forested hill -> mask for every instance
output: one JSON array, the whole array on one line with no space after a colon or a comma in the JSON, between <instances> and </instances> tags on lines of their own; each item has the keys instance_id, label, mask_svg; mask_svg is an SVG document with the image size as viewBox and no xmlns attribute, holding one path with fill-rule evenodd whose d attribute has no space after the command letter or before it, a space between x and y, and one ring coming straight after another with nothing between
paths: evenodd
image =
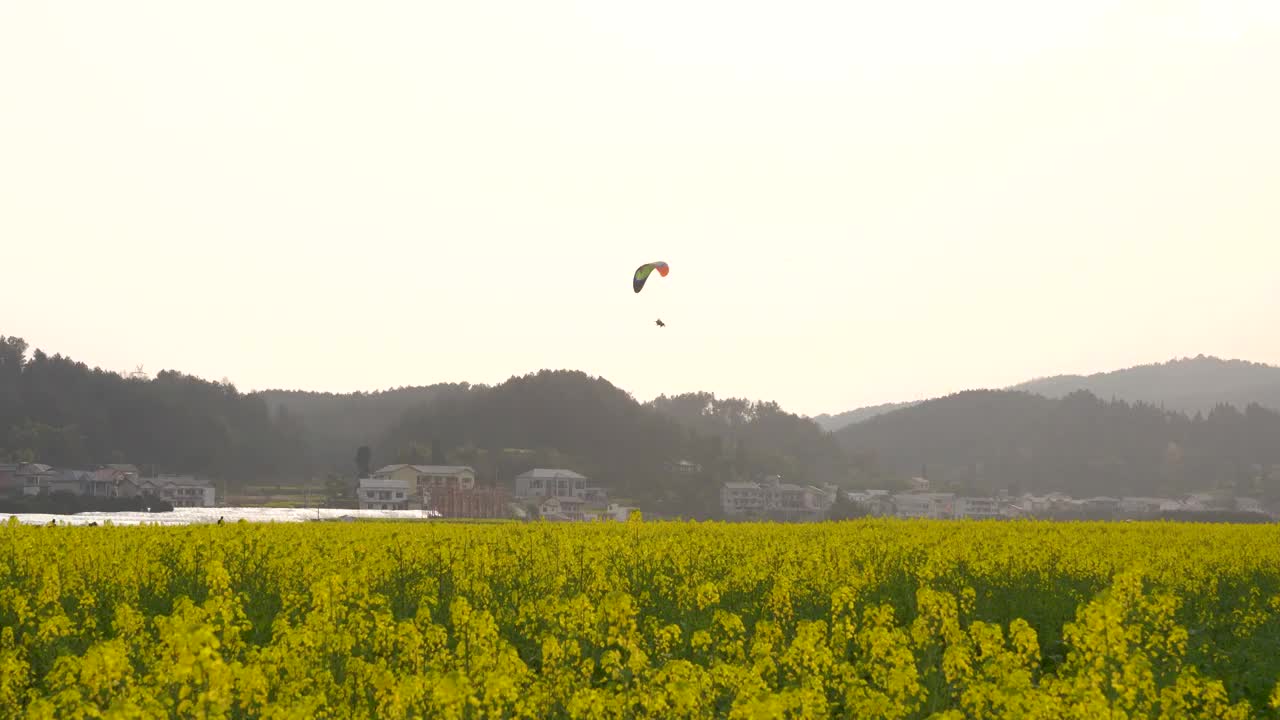
<instances>
[{"instance_id":1,"label":"forested hill","mask_svg":"<svg viewBox=\"0 0 1280 720\"><path fill-rule=\"evenodd\" d=\"M1250 402L1280 411L1280 367L1238 360L1227 360L1203 355L1085 376L1071 375L1050 377L1030 381L1011 388L1050 397L1060 397L1077 390L1086 390L1099 397L1161 405L1166 409L1206 413L1222 402L1244 409Z\"/></svg>"},{"instance_id":2,"label":"forested hill","mask_svg":"<svg viewBox=\"0 0 1280 720\"><path fill-rule=\"evenodd\" d=\"M811 418L815 423L825 430L833 432L852 424L864 421L876 416L914 405L913 401L912 402L887 403L859 408L834 415L825 413Z\"/></svg>"},{"instance_id":3,"label":"forested hill","mask_svg":"<svg viewBox=\"0 0 1280 720\"><path fill-rule=\"evenodd\" d=\"M859 463L811 421L783 411L774 403L718 398L706 393L660 398L644 405L607 381L576 371L546 371L515 377L495 387L481 387L445 396L411 410L380 444L381 452L394 452L396 461L427 461L434 455L440 460L475 466L483 482L508 482L514 474L537 465L570 467L607 486L663 510L687 513L715 507L718 481L778 472L796 482L851 482L859 478ZM700 468L687 477L675 474L670 465L681 460Z\"/></svg>"},{"instance_id":4,"label":"forested hill","mask_svg":"<svg viewBox=\"0 0 1280 720\"><path fill-rule=\"evenodd\" d=\"M27 357L28 346L20 338L0 336L0 460L36 461L58 466L78 468L115 462L126 462L160 471L200 473L220 477L267 478L293 474L306 465L304 428L286 411L272 415L262 398L241 394L230 384L210 382L172 371L161 372L153 379L131 379L36 349Z\"/></svg>"},{"instance_id":5,"label":"forested hill","mask_svg":"<svg viewBox=\"0 0 1280 720\"><path fill-rule=\"evenodd\" d=\"M283 390L268 390L253 394L264 400L272 413L279 413L281 409L298 420L305 428L309 462L318 470L343 474L354 470L353 458L357 446L377 444L401 421L406 411L432 402L448 394L464 394L472 387L466 383L396 388L377 392L329 393Z\"/></svg>"},{"instance_id":6,"label":"forested hill","mask_svg":"<svg viewBox=\"0 0 1280 720\"><path fill-rule=\"evenodd\" d=\"M980 492L1003 489L1038 492L1063 491L1078 495L1162 495L1215 488L1233 488L1240 493L1280 496L1280 413L1251 403L1243 411L1225 403L1204 414L1189 415L1145 403L1104 400L1086 391L1077 391L1060 398L1048 398L1024 392L983 390L960 393L889 413L846 427L836 434L849 453L873 453L882 472L899 476L926 475L934 486Z\"/></svg>"},{"instance_id":7,"label":"forested hill","mask_svg":"<svg viewBox=\"0 0 1280 720\"><path fill-rule=\"evenodd\" d=\"M349 395L280 391L244 394L228 383L215 383L167 370L150 379L130 378L28 348L20 338L0 339L0 460L35 460L64 467L84 467L112 462L130 462L156 471L206 474L237 484L270 479L296 480L330 474L349 479L355 474L357 448L369 446L372 466L397 462L449 462L475 465L482 483L503 482L534 466L568 467L637 498L678 511L692 502L689 492L671 490L696 482L703 507L714 506L716 481L777 472L797 482L846 482L858 476L858 463L811 421L783 411L775 404L697 394L642 403L605 380L574 371L545 371L513 378L494 387L448 384ZM676 478L670 464L685 460L699 470Z\"/></svg>"},{"instance_id":8,"label":"forested hill","mask_svg":"<svg viewBox=\"0 0 1280 720\"><path fill-rule=\"evenodd\" d=\"M1280 413L1257 405L1221 405L1196 415L1077 391L1053 398L1020 391L971 391L894 410L831 433L773 403L693 393L640 402L606 380L575 371L549 370L512 378L493 387L457 383L346 395L273 391L245 395L232 386L167 370L150 379L127 378L57 355L30 351L21 339L0 337L0 460L34 460L71 468L123 461L161 471L205 474L235 483L273 479L297 480L330 474L349 479L355 475L357 447L370 446L373 466L396 462L448 462L474 465L482 483L509 483L513 475L535 466L567 466L657 509L679 512L713 507L719 481L775 473L797 482L892 487L896 481L924 472L939 485L984 492L997 489L1062 490L1077 494L1162 494L1234 485L1238 491L1276 493L1280 480ZM683 476L671 468L684 460L697 470ZM1240 368L1265 380L1271 367ZM1215 366L1196 360L1201 371Z\"/></svg>"},{"instance_id":9,"label":"forested hill","mask_svg":"<svg viewBox=\"0 0 1280 720\"><path fill-rule=\"evenodd\" d=\"M1061 397L1078 390L1086 390L1099 397L1154 404L1172 410L1207 413L1220 403L1231 404L1242 410L1251 402L1280 411L1280 367L1238 360L1227 360L1202 355L1089 375L1061 375L1035 379L1005 389L1052 397ZM876 416L918 404L912 401L864 407L842 413L817 415L812 419L824 428L833 432Z\"/></svg>"},{"instance_id":10,"label":"forested hill","mask_svg":"<svg viewBox=\"0 0 1280 720\"><path fill-rule=\"evenodd\" d=\"M658 397L647 406L675 420L691 431L706 438L702 453L695 456L700 463L714 462L719 458L733 458L741 465L804 482L821 482L824 478L842 482L867 479L865 459L844 452L835 437L811 420L783 410L776 402L747 400L739 398L717 398L714 394L702 392Z\"/></svg>"}]
</instances>

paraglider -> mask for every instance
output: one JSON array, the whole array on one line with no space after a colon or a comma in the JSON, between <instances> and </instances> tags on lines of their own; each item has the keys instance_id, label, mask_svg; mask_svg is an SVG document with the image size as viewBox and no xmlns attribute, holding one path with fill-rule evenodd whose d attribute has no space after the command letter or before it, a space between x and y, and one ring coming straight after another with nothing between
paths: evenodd
<instances>
[{"instance_id":1,"label":"paraglider","mask_svg":"<svg viewBox=\"0 0 1280 720\"><path fill-rule=\"evenodd\" d=\"M669 268L666 262L659 261L644 264L637 268L633 276L633 291L638 294L644 286L648 278L655 270L663 277L667 276L669 272ZM666 327L666 325L660 317L654 323L659 327Z\"/></svg>"},{"instance_id":2,"label":"paraglider","mask_svg":"<svg viewBox=\"0 0 1280 720\"><path fill-rule=\"evenodd\" d=\"M645 264L636 269L633 278L633 289L635 293L639 293L645 284L648 278L655 269L663 277L667 277L669 270L667 263L659 261Z\"/></svg>"}]
</instances>

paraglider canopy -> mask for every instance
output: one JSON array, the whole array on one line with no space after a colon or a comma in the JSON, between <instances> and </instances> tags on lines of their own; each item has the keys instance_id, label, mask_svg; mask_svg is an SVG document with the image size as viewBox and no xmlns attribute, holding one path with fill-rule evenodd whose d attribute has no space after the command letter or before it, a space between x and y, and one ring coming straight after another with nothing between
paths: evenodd
<instances>
[{"instance_id":1,"label":"paraglider canopy","mask_svg":"<svg viewBox=\"0 0 1280 720\"><path fill-rule=\"evenodd\" d=\"M666 262L659 261L645 264L637 268L633 277L633 289L635 293L639 293L650 275L656 269L660 275L664 277L668 276L669 268Z\"/></svg>"}]
</instances>

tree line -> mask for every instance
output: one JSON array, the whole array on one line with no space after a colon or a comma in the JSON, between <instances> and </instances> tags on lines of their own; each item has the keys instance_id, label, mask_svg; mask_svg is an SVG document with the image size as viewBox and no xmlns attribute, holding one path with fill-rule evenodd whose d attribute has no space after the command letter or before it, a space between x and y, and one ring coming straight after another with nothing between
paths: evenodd
<instances>
[{"instance_id":1,"label":"tree line","mask_svg":"<svg viewBox=\"0 0 1280 720\"><path fill-rule=\"evenodd\" d=\"M0 339L0 458L74 468L125 461L152 470L200 474L225 480L230 487L272 480L300 480L326 476L339 487L387 463L467 464L476 468L481 484L510 484L514 476L533 467L567 467L649 507L710 514L718 504L718 482L778 473L795 482L842 481L857 473L857 465L831 437L809 420L783 411L776 403L716 398L708 392L661 398L644 404L605 380L574 371L549 370L513 377L498 385L443 384L370 393L339 394L274 391L242 393L228 382L212 382L167 369L152 378L132 378L28 347L19 337ZM698 469L692 473L675 472L673 464L684 460Z\"/></svg>"},{"instance_id":2,"label":"tree line","mask_svg":"<svg viewBox=\"0 0 1280 720\"><path fill-rule=\"evenodd\" d=\"M33 460L70 468L124 461L158 471L202 474L236 484L329 477L340 486L387 463L471 464L481 484L509 486L515 475L533 467L567 467L649 507L712 513L720 482L778 474L796 483L895 488L914 475L926 475L935 486L982 495L1000 490L1089 494L1167 495L1218 488L1251 495L1280 496L1280 414L1253 403L1241 408L1223 403L1204 413L1176 412L1147 402L1105 401L1084 390L1052 398L1019 391L970 391L898 409L831 433L773 403L690 392L641 402L604 379L576 371L549 370L513 377L497 385L444 384L367 393L240 392L228 382L212 382L167 369L152 378L132 378L30 348L19 338L0 336L0 460Z\"/></svg>"},{"instance_id":3,"label":"tree line","mask_svg":"<svg viewBox=\"0 0 1280 720\"><path fill-rule=\"evenodd\" d=\"M28 346L21 338L0 336L0 460L36 462L79 469L109 463L132 463L144 469L225 477L276 478L296 471L306 441L304 425L284 407L271 414L263 398L241 393L230 383L211 382L174 371L164 371L149 379L126 377L55 354L51 356L38 349L28 356Z\"/></svg>"},{"instance_id":4,"label":"tree line","mask_svg":"<svg viewBox=\"0 0 1280 720\"><path fill-rule=\"evenodd\" d=\"M1280 413L1251 402L1242 409L1226 402L1194 414L1163 409L1152 403L1102 399L1082 389L1054 399L1024 392L983 390L963 392L903 409L844 428L837 435L847 450L871 455L881 473L901 477L924 475L936 486L978 493L1002 490L1036 492L1064 491L1076 495L1123 495L1166 496L1217 489L1253 496L1280 498Z\"/></svg>"}]
</instances>

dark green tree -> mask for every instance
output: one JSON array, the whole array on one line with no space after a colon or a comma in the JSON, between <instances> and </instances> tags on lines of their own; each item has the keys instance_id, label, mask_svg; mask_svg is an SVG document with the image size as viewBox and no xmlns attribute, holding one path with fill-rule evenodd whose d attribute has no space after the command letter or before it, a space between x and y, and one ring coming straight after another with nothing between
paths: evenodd
<instances>
[{"instance_id":1,"label":"dark green tree","mask_svg":"<svg viewBox=\"0 0 1280 720\"><path fill-rule=\"evenodd\" d=\"M357 450L355 460L358 478L366 478L371 476L371 451L370 447L366 445L362 445Z\"/></svg>"}]
</instances>

